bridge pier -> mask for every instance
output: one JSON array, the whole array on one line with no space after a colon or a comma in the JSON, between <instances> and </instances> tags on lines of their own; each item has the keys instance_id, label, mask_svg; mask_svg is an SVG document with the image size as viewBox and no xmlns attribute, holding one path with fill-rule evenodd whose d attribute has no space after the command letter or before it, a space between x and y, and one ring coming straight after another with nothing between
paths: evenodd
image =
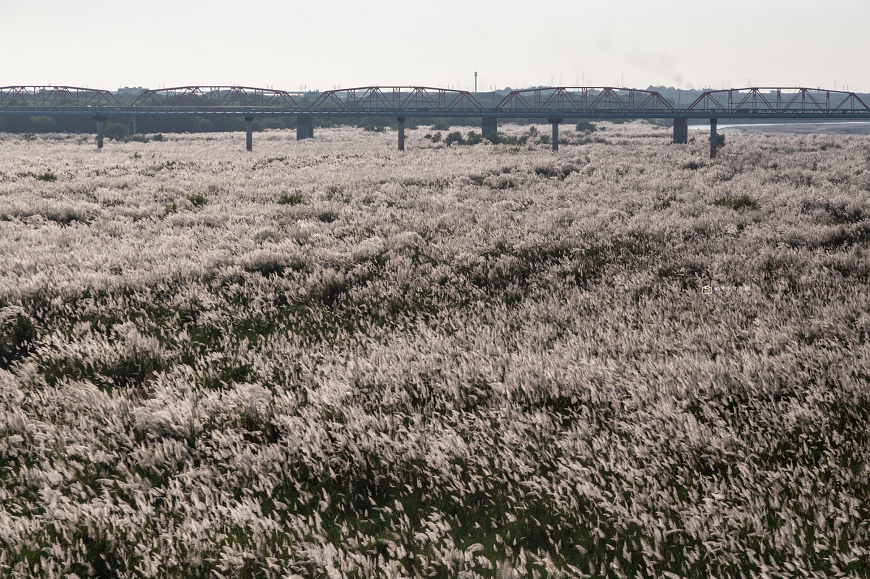
<instances>
[{"instance_id":1,"label":"bridge pier","mask_svg":"<svg viewBox=\"0 0 870 579\"><path fill-rule=\"evenodd\" d=\"M688 144L688 119L684 117L678 117L674 119L673 138L673 143L678 144Z\"/></svg>"},{"instance_id":2,"label":"bridge pier","mask_svg":"<svg viewBox=\"0 0 870 579\"><path fill-rule=\"evenodd\" d=\"M313 119L310 115L297 116L297 140L301 140L309 138L313 138Z\"/></svg>"},{"instance_id":3,"label":"bridge pier","mask_svg":"<svg viewBox=\"0 0 870 579\"><path fill-rule=\"evenodd\" d=\"M136 122L135 117L128 117L124 123L124 135L126 139L136 134Z\"/></svg>"},{"instance_id":4,"label":"bridge pier","mask_svg":"<svg viewBox=\"0 0 870 579\"><path fill-rule=\"evenodd\" d=\"M104 141L104 124L108 117L103 115L99 115L92 117L97 123L97 145L98 149L102 149Z\"/></svg>"},{"instance_id":5,"label":"bridge pier","mask_svg":"<svg viewBox=\"0 0 870 579\"><path fill-rule=\"evenodd\" d=\"M398 125L398 151L404 151L404 145L405 135L404 130L405 117L397 117Z\"/></svg>"},{"instance_id":6,"label":"bridge pier","mask_svg":"<svg viewBox=\"0 0 870 579\"><path fill-rule=\"evenodd\" d=\"M561 118L549 118L547 122L550 122L552 126L552 149L554 152L558 152L559 139L558 132L558 125L564 120Z\"/></svg>"},{"instance_id":7,"label":"bridge pier","mask_svg":"<svg viewBox=\"0 0 870 579\"><path fill-rule=\"evenodd\" d=\"M710 158L715 160L717 152L717 119L710 119Z\"/></svg>"},{"instance_id":8,"label":"bridge pier","mask_svg":"<svg viewBox=\"0 0 870 579\"><path fill-rule=\"evenodd\" d=\"M253 128L252 126L253 120L253 116L245 116L246 128L246 150L250 152L252 151L252 132Z\"/></svg>"},{"instance_id":9,"label":"bridge pier","mask_svg":"<svg viewBox=\"0 0 870 579\"><path fill-rule=\"evenodd\" d=\"M482 136L485 137L492 133L497 133L497 117L493 116L484 116L482 119Z\"/></svg>"}]
</instances>

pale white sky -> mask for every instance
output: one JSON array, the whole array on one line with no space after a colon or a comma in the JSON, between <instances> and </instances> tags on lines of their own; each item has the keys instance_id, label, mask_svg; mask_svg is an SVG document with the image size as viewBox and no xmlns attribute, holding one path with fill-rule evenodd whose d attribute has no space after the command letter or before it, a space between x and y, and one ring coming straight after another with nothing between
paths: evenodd
<instances>
[{"instance_id":1,"label":"pale white sky","mask_svg":"<svg viewBox=\"0 0 870 579\"><path fill-rule=\"evenodd\" d=\"M642 89L654 84L686 88L708 86L817 86L870 92L870 0L525 0L434 0L326 1L126 0L0 0L0 86L16 84L84 85L113 90L125 85L151 87L196 84L268 86L290 90L384 84L474 87L474 71L479 71L479 89L555 84L596 86L621 84Z\"/></svg>"}]
</instances>

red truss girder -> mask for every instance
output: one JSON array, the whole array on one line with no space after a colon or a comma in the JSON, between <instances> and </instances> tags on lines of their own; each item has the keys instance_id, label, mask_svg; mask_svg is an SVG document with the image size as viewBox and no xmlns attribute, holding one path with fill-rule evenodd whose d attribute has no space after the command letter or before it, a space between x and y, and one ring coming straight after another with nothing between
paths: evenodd
<instances>
[{"instance_id":1,"label":"red truss girder","mask_svg":"<svg viewBox=\"0 0 870 579\"><path fill-rule=\"evenodd\" d=\"M144 91L134 102L132 106L143 107L255 107L280 108L301 108L288 91L239 86L184 86Z\"/></svg>"},{"instance_id":2,"label":"red truss girder","mask_svg":"<svg viewBox=\"0 0 870 579\"><path fill-rule=\"evenodd\" d=\"M427 87L399 86L389 87L370 86L345 89L330 90L323 93L310 105L309 109L334 109L351 111L368 110L421 110L434 109L451 110L484 109L483 105L476 100L470 92L450 89Z\"/></svg>"},{"instance_id":3,"label":"red truss girder","mask_svg":"<svg viewBox=\"0 0 870 579\"><path fill-rule=\"evenodd\" d=\"M733 89L704 92L689 106L687 110L709 110L727 112L733 112L749 110L770 111L828 111L832 110L851 111L870 111L870 107L855 93L851 92L806 88L785 88L779 87L767 88L753 87L751 88Z\"/></svg>"},{"instance_id":4,"label":"red truss girder","mask_svg":"<svg viewBox=\"0 0 870 579\"><path fill-rule=\"evenodd\" d=\"M663 110L673 109L672 105L658 93L653 91L607 87L550 87L546 88L515 90L508 94L496 107L505 110L545 110L556 109L562 112L588 112L592 111L609 112L628 112L642 110Z\"/></svg>"},{"instance_id":5,"label":"red truss girder","mask_svg":"<svg viewBox=\"0 0 870 579\"><path fill-rule=\"evenodd\" d=\"M0 88L0 106L67 107L102 107L121 106L115 97L109 91L105 90L65 86L7 86Z\"/></svg>"}]
</instances>

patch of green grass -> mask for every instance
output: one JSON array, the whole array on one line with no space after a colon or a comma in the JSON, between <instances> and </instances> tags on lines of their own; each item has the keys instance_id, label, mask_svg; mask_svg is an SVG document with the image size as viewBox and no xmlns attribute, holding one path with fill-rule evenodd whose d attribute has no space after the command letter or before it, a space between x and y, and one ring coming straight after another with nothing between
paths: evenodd
<instances>
[{"instance_id":1,"label":"patch of green grass","mask_svg":"<svg viewBox=\"0 0 870 579\"><path fill-rule=\"evenodd\" d=\"M205 195L201 194L192 194L186 197L195 207L199 208L204 206L208 203L208 199Z\"/></svg>"},{"instance_id":2,"label":"patch of green grass","mask_svg":"<svg viewBox=\"0 0 870 579\"><path fill-rule=\"evenodd\" d=\"M758 201L746 194L742 195L734 196L728 196L716 201L716 204L721 206L730 208L734 210L738 210L746 208L754 210L758 208Z\"/></svg>"},{"instance_id":3,"label":"patch of green grass","mask_svg":"<svg viewBox=\"0 0 870 579\"><path fill-rule=\"evenodd\" d=\"M46 172L36 176L36 180L38 181L55 182L57 179L57 175L52 172Z\"/></svg>"},{"instance_id":4,"label":"patch of green grass","mask_svg":"<svg viewBox=\"0 0 870 579\"><path fill-rule=\"evenodd\" d=\"M304 203L303 195L299 194L284 194L278 199L277 203L281 205L296 205Z\"/></svg>"}]
</instances>

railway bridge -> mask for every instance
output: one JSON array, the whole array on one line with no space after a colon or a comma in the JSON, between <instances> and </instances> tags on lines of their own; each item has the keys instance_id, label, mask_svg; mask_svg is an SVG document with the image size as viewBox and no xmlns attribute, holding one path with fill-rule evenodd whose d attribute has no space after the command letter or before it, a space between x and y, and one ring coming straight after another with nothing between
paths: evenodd
<instances>
[{"instance_id":1,"label":"railway bridge","mask_svg":"<svg viewBox=\"0 0 870 579\"><path fill-rule=\"evenodd\" d=\"M499 119L547 120L552 126L552 148L558 151L558 125L566 119L674 119L674 143L687 143L689 119L710 119L710 156L716 156L716 132L718 119L737 120L762 119L786 122L793 120L870 120L870 108L856 93L815 88L756 87L706 91L687 106L677 106L656 91L610 87L555 87L515 90L500 99L467 91L421 86L371 86L332 90L313 94L242 86L186 86L144 91L133 99L123 102L109 90L63 86L0 86L0 115L88 115L96 122L97 146L102 148L104 123L111 117L123 120L127 134L135 134L135 120L143 117L193 115L197 116L226 115L244 117L246 124L246 149L251 150L254 117L281 116L296 117L298 139L314 138L313 118L388 117L398 122L398 149L404 151L405 121L408 117L445 118L481 118L482 135L496 133Z\"/></svg>"}]
</instances>

